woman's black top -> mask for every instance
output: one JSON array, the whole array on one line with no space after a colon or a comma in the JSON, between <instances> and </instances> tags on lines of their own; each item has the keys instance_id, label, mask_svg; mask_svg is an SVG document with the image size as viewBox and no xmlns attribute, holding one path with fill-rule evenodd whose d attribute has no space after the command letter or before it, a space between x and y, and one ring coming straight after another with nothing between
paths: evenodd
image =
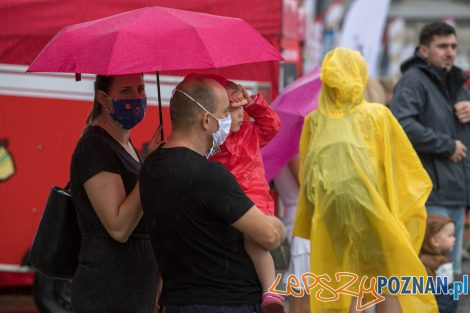
<instances>
[{"instance_id":1,"label":"woman's black top","mask_svg":"<svg viewBox=\"0 0 470 313\"><path fill-rule=\"evenodd\" d=\"M131 192L137 183L141 162L136 161L116 140L103 129L97 126L92 126L87 128L78 143L72 157L70 172L70 180L72 196L77 212L79 225L82 237L81 248L79 258L79 265L72 281L72 304L74 313L102 313L106 312L113 313L139 313L154 312L157 283L157 266L148 233L141 221L137 226L126 243L121 243L111 238L100 221L88 198L84 188L85 182L95 175L103 171L114 173L120 175L127 195Z\"/></svg>"}]
</instances>

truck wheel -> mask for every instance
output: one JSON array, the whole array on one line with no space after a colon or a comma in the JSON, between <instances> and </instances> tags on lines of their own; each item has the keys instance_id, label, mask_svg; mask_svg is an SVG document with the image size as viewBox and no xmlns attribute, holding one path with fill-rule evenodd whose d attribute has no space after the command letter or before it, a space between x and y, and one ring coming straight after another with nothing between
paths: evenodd
<instances>
[{"instance_id":1,"label":"truck wheel","mask_svg":"<svg viewBox=\"0 0 470 313\"><path fill-rule=\"evenodd\" d=\"M40 313L69 313L73 312L71 302L71 280L52 279L38 272L36 272L32 293L36 304Z\"/></svg>"}]
</instances>

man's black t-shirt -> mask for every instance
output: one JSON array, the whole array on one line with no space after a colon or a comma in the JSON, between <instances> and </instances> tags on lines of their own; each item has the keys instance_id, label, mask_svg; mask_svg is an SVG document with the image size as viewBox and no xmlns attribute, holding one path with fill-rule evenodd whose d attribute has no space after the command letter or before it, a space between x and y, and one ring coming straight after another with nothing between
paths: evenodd
<instances>
[{"instance_id":1,"label":"man's black t-shirt","mask_svg":"<svg viewBox=\"0 0 470 313\"><path fill-rule=\"evenodd\" d=\"M233 175L220 164L210 161L188 148L159 148L148 157L142 167L140 177L140 190L145 222L151 234L152 242L157 260L163 279L162 304L173 304L240 305L260 303L261 288L252 262L244 248L243 234L231 226L253 206L253 202L242 192Z\"/></svg>"}]
</instances>

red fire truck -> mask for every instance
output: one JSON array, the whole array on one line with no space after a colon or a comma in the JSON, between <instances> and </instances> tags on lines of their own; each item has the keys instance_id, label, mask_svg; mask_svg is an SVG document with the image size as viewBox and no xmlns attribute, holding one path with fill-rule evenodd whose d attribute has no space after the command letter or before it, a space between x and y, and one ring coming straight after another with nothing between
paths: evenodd
<instances>
[{"instance_id":1,"label":"red fire truck","mask_svg":"<svg viewBox=\"0 0 470 313\"><path fill-rule=\"evenodd\" d=\"M34 272L28 265L28 250L34 237L50 187L67 184L70 158L92 104L94 76L84 74L81 81L76 82L73 74L52 73L44 74L25 74L28 65L55 33L64 26L115 14L149 5L158 5L226 16L241 17L256 28L265 38L285 56L287 62L280 65L273 62L257 63L218 70L216 71L243 84L252 93L261 92L269 99L276 96L279 84L295 79L300 68L300 51L299 12L296 0L237 0L236 5L230 0L197 0L193 1L155 0L114 1L98 0L43 1L29 0L2 0L0 7L0 101L0 287L10 286L30 286L34 283L33 293L41 312L68 312L70 296L66 281L54 281ZM133 141L139 149L143 150L158 122L156 106L156 80L154 75L146 74L145 78L150 107L144 120L132 133ZM167 104L172 90L186 72L160 76L161 84L165 134L170 132L170 123Z\"/></svg>"}]
</instances>

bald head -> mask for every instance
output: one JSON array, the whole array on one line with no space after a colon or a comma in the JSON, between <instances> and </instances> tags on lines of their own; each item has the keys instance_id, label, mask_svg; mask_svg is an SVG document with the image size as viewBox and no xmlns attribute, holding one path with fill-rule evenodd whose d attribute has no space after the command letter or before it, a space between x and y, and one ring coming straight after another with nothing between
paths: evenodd
<instances>
[{"instance_id":1,"label":"bald head","mask_svg":"<svg viewBox=\"0 0 470 313\"><path fill-rule=\"evenodd\" d=\"M215 114L225 105L228 104L227 94L223 86L214 80L205 78L194 77L184 80L179 84L177 85L176 89L184 92L198 102L208 111ZM176 91L170 101L170 113L173 130L188 130L196 124L204 110L201 108L191 99L182 92Z\"/></svg>"}]
</instances>

